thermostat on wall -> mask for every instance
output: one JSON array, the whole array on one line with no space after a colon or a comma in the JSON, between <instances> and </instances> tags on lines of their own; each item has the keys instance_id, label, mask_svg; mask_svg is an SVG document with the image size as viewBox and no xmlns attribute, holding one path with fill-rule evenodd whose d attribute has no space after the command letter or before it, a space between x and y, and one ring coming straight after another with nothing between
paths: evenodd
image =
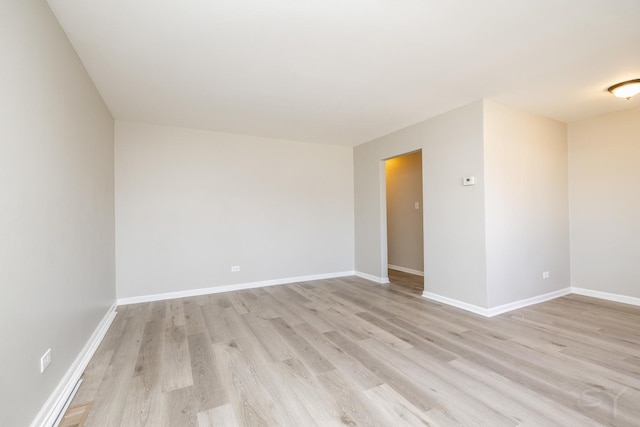
<instances>
[{"instance_id":1,"label":"thermostat on wall","mask_svg":"<svg viewBox=\"0 0 640 427\"><path fill-rule=\"evenodd\" d=\"M471 176L469 177L464 177L463 180L463 185L466 186L470 186L475 184L475 177Z\"/></svg>"}]
</instances>

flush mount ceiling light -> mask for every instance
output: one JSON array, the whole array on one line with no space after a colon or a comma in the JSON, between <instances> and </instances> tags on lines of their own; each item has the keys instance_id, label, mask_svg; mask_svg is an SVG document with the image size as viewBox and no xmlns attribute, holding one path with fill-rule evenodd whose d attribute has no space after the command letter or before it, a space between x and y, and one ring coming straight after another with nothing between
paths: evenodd
<instances>
[{"instance_id":1,"label":"flush mount ceiling light","mask_svg":"<svg viewBox=\"0 0 640 427\"><path fill-rule=\"evenodd\" d=\"M620 98L624 98L628 100L632 97L640 92L640 79L631 80L619 83L608 88L608 91L615 96Z\"/></svg>"}]
</instances>

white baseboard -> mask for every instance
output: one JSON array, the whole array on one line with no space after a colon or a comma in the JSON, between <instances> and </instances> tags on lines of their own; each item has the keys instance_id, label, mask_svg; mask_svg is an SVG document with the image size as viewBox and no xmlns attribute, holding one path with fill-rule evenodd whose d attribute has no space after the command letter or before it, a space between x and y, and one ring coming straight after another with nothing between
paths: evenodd
<instances>
[{"instance_id":1,"label":"white baseboard","mask_svg":"<svg viewBox=\"0 0 640 427\"><path fill-rule=\"evenodd\" d=\"M424 272L422 271L412 269L404 267L389 264L388 267L390 269L415 275L422 276L424 276Z\"/></svg>"},{"instance_id":2,"label":"white baseboard","mask_svg":"<svg viewBox=\"0 0 640 427\"><path fill-rule=\"evenodd\" d=\"M422 295L425 298L464 310L487 317L489 317L488 309L482 307L467 303L451 298L443 296L430 292L424 291Z\"/></svg>"},{"instance_id":3,"label":"white baseboard","mask_svg":"<svg viewBox=\"0 0 640 427\"><path fill-rule=\"evenodd\" d=\"M425 291L422 296L426 298L458 308L487 317L491 317L514 310L554 299L571 293L571 288L565 288L560 290L509 303L490 308L485 308Z\"/></svg>"},{"instance_id":4,"label":"white baseboard","mask_svg":"<svg viewBox=\"0 0 640 427\"><path fill-rule=\"evenodd\" d=\"M74 389L83 372L100 344L116 315L116 304L114 303L109 309L94 331L89 339L43 406L30 425L32 427L52 427L55 423L60 413Z\"/></svg>"},{"instance_id":5,"label":"white baseboard","mask_svg":"<svg viewBox=\"0 0 640 427\"><path fill-rule=\"evenodd\" d=\"M571 288L567 288L532 297L510 303L505 304L487 309L488 313L488 317L491 317L521 308L540 303L564 296L571 293Z\"/></svg>"},{"instance_id":6,"label":"white baseboard","mask_svg":"<svg viewBox=\"0 0 640 427\"><path fill-rule=\"evenodd\" d=\"M383 284L388 284L389 282L389 278L387 277L380 277L361 272L357 271L356 271L352 274L354 275L376 283Z\"/></svg>"},{"instance_id":7,"label":"white baseboard","mask_svg":"<svg viewBox=\"0 0 640 427\"><path fill-rule=\"evenodd\" d=\"M205 288L157 294L120 298L116 301L118 305L125 305L164 300L196 296L242 290L279 285L310 281L352 276L357 274L353 271L340 272L312 275L269 280Z\"/></svg>"},{"instance_id":8,"label":"white baseboard","mask_svg":"<svg viewBox=\"0 0 640 427\"><path fill-rule=\"evenodd\" d=\"M58 427L67 411L83 381L82 377L76 383L65 402L54 423L54 427Z\"/></svg>"},{"instance_id":9,"label":"white baseboard","mask_svg":"<svg viewBox=\"0 0 640 427\"><path fill-rule=\"evenodd\" d=\"M571 287L571 292L575 294L580 295L606 300L638 306L640 306L640 298L598 291L582 288L575 287Z\"/></svg>"}]
</instances>

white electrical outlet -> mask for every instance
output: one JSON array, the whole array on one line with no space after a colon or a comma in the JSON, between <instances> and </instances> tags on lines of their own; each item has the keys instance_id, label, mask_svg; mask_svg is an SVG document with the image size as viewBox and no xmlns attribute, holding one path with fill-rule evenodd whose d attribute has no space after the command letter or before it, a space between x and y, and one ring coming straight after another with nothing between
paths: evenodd
<instances>
[{"instance_id":1,"label":"white electrical outlet","mask_svg":"<svg viewBox=\"0 0 640 427\"><path fill-rule=\"evenodd\" d=\"M40 361L40 372L42 373L47 369L51 362L51 349L48 349L41 358Z\"/></svg>"},{"instance_id":2,"label":"white electrical outlet","mask_svg":"<svg viewBox=\"0 0 640 427\"><path fill-rule=\"evenodd\" d=\"M415 210L419 210L420 208L420 204L419 202L415 202L414 205Z\"/></svg>"},{"instance_id":3,"label":"white electrical outlet","mask_svg":"<svg viewBox=\"0 0 640 427\"><path fill-rule=\"evenodd\" d=\"M543 280L544 279L549 279L550 275L548 271L546 271L542 273Z\"/></svg>"},{"instance_id":4,"label":"white electrical outlet","mask_svg":"<svg viewBox=\"0 0 640 427\"><path fill-rule=\"evenodd\" d=\"M240 266L232 266L231 268L231 272L239 272L240 270Z\"/></svg>"},{"instance_id":5,"label":"white electrical outlet","mask_svg":"<svg viewBox=\"0 0 640 427\"><path fill-rule=\"evenodd\" d=\"M464 177L462 181L463 185L466 186L470 186L475 185L475 178L474 176L470 176L468 177Z\"/></svg>"}]
</instances>

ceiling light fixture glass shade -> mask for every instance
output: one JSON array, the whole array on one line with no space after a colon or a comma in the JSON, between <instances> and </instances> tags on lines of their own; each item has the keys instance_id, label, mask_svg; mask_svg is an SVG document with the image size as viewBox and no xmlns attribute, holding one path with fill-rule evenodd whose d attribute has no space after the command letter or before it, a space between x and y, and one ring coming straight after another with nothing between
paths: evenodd
<instances>
[{"instance_id":1,"label":"ceiling light fixture glass shade","mask_svg":"<svg viewBox=\"0 0 640 427\"><path fill-rule=\"evenodd\" d=\"M640 93L640 79L635 79L619 83L608 88L608 91L615 96L620 98L624 98L628 100L633 96Z\"/></svg>"}]
</instances>

